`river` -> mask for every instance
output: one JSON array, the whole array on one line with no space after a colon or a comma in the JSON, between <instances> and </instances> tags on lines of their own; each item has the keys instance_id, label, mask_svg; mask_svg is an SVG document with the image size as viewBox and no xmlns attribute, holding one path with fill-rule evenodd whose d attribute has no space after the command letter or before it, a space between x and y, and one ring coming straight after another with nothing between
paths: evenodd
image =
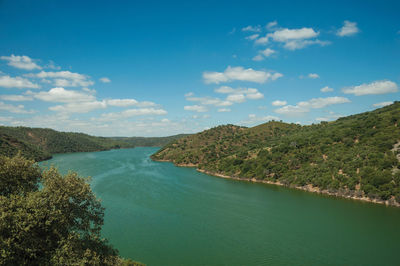
<instances>
[{"instance_id":1,"label":"river","mask_svg":"<svg viewBox=\"0 0 400 266\"><path fill-rule=\"evenodd\" d=\"M342 199L265 184L257 184L219 178L200 173L192 168L181 168L167 162L154 162L148 157L159 148L137 148L85 153L58 154L52 159L40 164L44 166L52 164L58 167L63 174L72 169L83 176L92 176L91 185L96 195L102 200L102 204L105 208L105 222L102 233L120 252L121 256L152 265L400 265L400 208L390 207L346 199Z\"/></svg>"}]
</instances>

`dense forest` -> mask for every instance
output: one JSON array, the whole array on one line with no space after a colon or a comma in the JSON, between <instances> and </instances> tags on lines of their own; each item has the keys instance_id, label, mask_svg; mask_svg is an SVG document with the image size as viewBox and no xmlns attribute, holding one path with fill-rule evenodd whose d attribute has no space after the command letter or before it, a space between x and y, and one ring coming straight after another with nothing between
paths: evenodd
<instances>
[{"instance_id":1,"label":"dense forest","mask_svg":"<svg viewBox=\"0 0 400 266\"><path fill-rule=\"evenodd\" d=\"M186 135L178 135L174 136L153 138L153 137L146 138L142 137L96 137L81 133L65 132L60 132L50 129L22 127L10 127L0 126L0 155L11 156L15 156L19 151L24 157L38 161L45 160L51 158L52 154L58 153L81 152L88 152L124 148L130 148L138 146L162 146L171 141L176 140Z\"/></svg>"},{"instance_id":2,"label":"dense forest","mask_svg":"<svg viewBox=\"0 0 400 266\"><path fill-rule=\"evenodd\" d=\"M350 197L371 199L393 205L400 205L400 173L399 169L400 149L400 101L393 104L373 111L341 118L332 122L324 122L307 126L273 121L254 127L248 128L231 125L219 126L194 135L187 136L165 146L151 157L155 160L170 161L183 166L194 166L203 171L213 174L245 179L253 179L293 187L315 189L319 192Z\"/></svg>"},{"instance_id":3,"label":"dense forest","mask_svg":"<svg viewBox=\"0 0 400 266\"><path fill-rule=\"evenodd\" d=\"M63 177L54 167L43 171L32 160L28 160L19 155L12 158L0 155L0 265L142 265L133 261L120 258L117 251L106 240L101 238L100 232L103 224L104 210L100 202L95 196L86 180L71 171Z\"/></svg>"}]
</instances>

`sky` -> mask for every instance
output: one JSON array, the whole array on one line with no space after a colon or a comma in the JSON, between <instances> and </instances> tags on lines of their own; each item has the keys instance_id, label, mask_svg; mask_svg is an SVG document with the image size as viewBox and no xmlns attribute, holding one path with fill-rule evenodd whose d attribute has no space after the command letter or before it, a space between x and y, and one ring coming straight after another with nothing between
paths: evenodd
<instances>
[{"instance_id":1,"label":"sky","mask_svg":"<svg viewBox=\"0 0 400 266\"><path fill-rule=\"evenodd\" d=\"M272 120L306 125L335 120L340 117L376 109L400 99L400 1L61 1L38 1L0 0L0 125L52 128L61 131L82 132L98 136L165 136L182 133L193 133L224 124L234 124L249 127Z\"/></svg>"}]
</instances>

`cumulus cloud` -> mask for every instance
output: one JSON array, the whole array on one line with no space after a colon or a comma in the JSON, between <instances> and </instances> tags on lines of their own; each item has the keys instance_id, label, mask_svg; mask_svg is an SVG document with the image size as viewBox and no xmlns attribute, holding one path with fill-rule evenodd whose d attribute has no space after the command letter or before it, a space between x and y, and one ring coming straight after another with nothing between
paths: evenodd
<instances>
[{"instance_id":1,"label":"cumulus cloud","mask_svg":"<svg viewBox=\"0 0 400 266\"><path fill-rule=\"evenodd\" d=\"M31 101L34 99L30 96L24 95L0 95L0 99L6 101Z\"/></svg>"},{"instance_id":2,"label":"cumulus cloud","mask_svg":"<svg viewBox=\"0 0 400 266\"><path fill-rule=\"evenodd\" d=\"M246 99L255 100L260 99L264 97L265 96L261 93L255 88L240 88L234 89L228 86L222 86L214 90L216 93L225 94L229 94L225 100L234 102L238 99ZM234 99L236 99L235 100L231 100Z\"/></svg>"},{"instance_id":3,"label":"cumulus cloud","mask_svg":"<svg viewBox=\"0 0 400 266\"><path fill-rule=\"evenodd\" d=\"M112 81L110 79L106 77L103 77L99 79L102 83L109 83Z\"/></svg>"},{"instance_id":4,"label":"cumulus cloud","mask_svg":"<svg viewBox=\"0 0 400 266\"><path fill-rule=\"evenodd\" d=\"M203 72L203 76L204 82L208 84L213 83L217 84L225 82L240 81L246 81L259 83L263 83L269 80L275 80L283 76L281 73L275 72L271 72L254 70L251 68L245 69L242 67L234 67L228 66L224 72Z\"/></svg>"},{"instance_id":5,"label":"cumulus cloud","mask_svg":"<svg viewBox=\"0 0 400 266\"><path fill-rule=\"evenodd\" d=\"M335 96L335 97L318 98L314 98L307 101L298 102L295 106L291 105L287 105L282 107L275 110L276 113L285 115L290 116L300 116L304 114L304 113L308 113L311 109L318 109L337 104L349 103L350 101L348 98Z\"/></svg>"},{"instance_id":6,"label":"cumulus cloud","mask_svg":"<svg viewBox=\"0 0 400 266\"><path fill-rule=\"evenodd\" d=\"M267 48L264 50L260 51L260 53L266 57L268 57L275 53L276 53L276 51L272 49L268 48Z\"/></svg>"},{"instance_id":7,"label":"cumulus cloud","mask_svg":"<svg viewBox=\"0 0 400 266\"><path fill-rule=\"evenodd\" d=\"M320 77L318 74L314 73L310 73L309 72L308 77L312 79L316 79Z\"/></svg>"},{"instance_id":8,"label":"cumulus cloud","mask_svg":"<svg viewBox=\"0 0 400 266\"><path fill-rule=\"evenodd\" d=\"M346 94L353 94L357 96L368 95L385 94L390 93L394 93L398 91L398 87L396 83L388 80L382 80L380 81L376 81L369 83L365 83L361 84L361 85L344 88L341 90Z\"/></svg>"},{"instance_id":9,"label":"cumulus cloud","mask_svg":"<svg viewBox=\"0 0 400 266\"><path fill-rule=\"evenodd\" d=\"M276 51L272 49L268 48L264 49L266 50L260 50L258 55L257 55L254 57L253 58L254 61L260 61L264 60L264 57L269 57L274 54L276 53Z\"/></svg>"},{"instance_id":10,"label":"cumulus cloud","mask_svg":"<svg viewBox=\"0 0 400 266\"><path fill-rule=\"evenodd\" d=\"M0 101L0 110L5 111L12 113L21 114L31 114L35 112L33 110L29 110L29 111L25 109L24 105L15 105L7 104L3 102Z\"/></svg>"},{"instance_id":11,"label":"cumulus cloud","mask_svg":"<svg viewBox=\"0 0 400 266\"><path fill-rule=\"evenodd\" d=\"M89 76L82 74L66 71L50 72L42 71L36 74L27 74L24 76L31 77L40 78L45 80L47 79L51 79L52 84L53 84L58 87L78 87L76 86L86 87L90 86L94 84L94 82L90 80Z\"/></svg>"},{"instance_id":12,"label":"cumulus cloud","mask_svg":"<svg viewBox=\"0 0 400 266\"><path fill-rule=\"evenodd\" d=\"M382 107L387 106L393 104L393 101L385 101L387 102L382 102L373 104L373 107Z\"/></svg>"},{"instance_id":13,"label":"cumulus cloud","mask_svg":"<svg viewBox=\"0 0 400 266\"><path fill-rule=\"evenodd\" d=\"M245 39L250 40L254 40L258 38L259 36L259 34L255 34L245 37Z\"/></svg>"},{"instance_id":14,"label":"cumulus cloud","mask_svg":"<svg viewBox=\"0 0 400 266\"><path fill-rule=\"evenodd\" d=\"M269 37L267 36L263 36L265 37L261 37L255 40L255 44L262 45L264 45L268 43L269 41Z\"/></svg>"},{"instance_id":15,"label":"cumulus cloud","mask_svg":"<svg viewBox=\"0 0 400 266\"><path fill-rule=\"evenodd\" d=\"M275 106L283 106L287 104L287 101L276 100L272 102L272 105Z\"/></svg>"},{"instance_id":16,"label":"cumulus cloud","mask_svg":"<svg viewBox=\"0 0 400 266\"><path fill-rule=\"evenodd\" d=\"M228 108L221 108L216 111L221 112L229 112L232 110Z\"/></svg>"},{"instance_id":17,"label":"cumulus cloud","mask_svg":"<svg viewBox=\"0 0 400 266\"><path fill-rule=\"evenodd\" d=\"M130 109L119 112L112 113L102 114L99 120L103 121L107 121L119 119L128 118L136 116L157 115L166 115L167 113L168 112L162 109L150 108L139 108L137 109ZM162 121L163 123L167 123L169 119Z\"/></svg>"},{"instance_id":18,"label":"cumulus cloud","mask_svg":"<svg viewBox=\"0 0 400 266\"><path fill-rule=\"evenodd\" d=\"M205 106L197 105L193 105L189 106L184 106L184 110L190 111L201 112L206 112L208 111L206 107Z\"/></svg>"},{"instance_id":19,"label":"cumulus cloud","mask_svg":"<svg viewBox=\"0 0 400 266\"><path fill-rule=\"evenodd\" d=\"M11 77L7 75L1 75L1 72L0 75L0 87L11 88L29 88L36 89L41 87L37 84L33 83L27 79L26 78L18 77Z\"/></svg>"},{"instance_id":20,"label":"cumulus cloud","mask_svg":"<svg viewBox=\"0 0 400 266\"><path fill-rule=\"evenodd\" d=\"M338 30L336 34L341 37L347 36L351 36L357 34L359 31L358 27L356 22L351 22L347 20L343 22L343 27Z\"/></svg>"},{"instance_id":21,"label":"cumulus cloud","mask_svg":"<svg viewBox=\"0 0 400 266\"><path fill-rule=\"evenodd\" d=\"M100 101L94 100L96 101L84 102L72 102L62 105L58 105L49 107L49 110L57 112L66 113L86 113L99 109L104 109L107 107L107 103L104 101Z\"/></svg>"},{"instance_id":22,"label":"cumulus cloud","mask_svg":"<svg viewBox=\"0 0 400 266\"><path fill-rule=\"evenodd\" d=\"M309 28L304 27L300 29L289 29L287 28L281 29L269 34L269 38L270 36L274 41L281 42L287 42L293 40L300 40L313 38L318 36L319 34L320 33L313 30L315 29Z\"/></svg>"},{"instance_id":23,"label":"cumulus cloud","mask_svg":"<svg viewBox=\"0 0 400 266\"><path fill-rule=\"evenodd\" d=\"M28 95L30 95L37 99L48 102L59 102L63 103L84 102L93 101L95 100L95 96L91 94L89 94L83 91L67 90L61 87L55 87L57 88L53 88L48 91L43 91L35 93L31 92L28 92Z\"/></svg>"},{"instance_id":24,"label":"cumulus cloud","mask_svg":"<svg viewBox=\"0 0 400 266\"><path fill-rule=\"evenodd\" d=\"M133 99L111 99L106 101L109 106L124 107L134 106L141 107L150 107L158 105L156 104L148 101L138 102L137 100Z\"/></svg>"},{"instance_id":25,"label":"cumulus cloud","mask_svg":"<svg viewBox=\"0 0 400 266\"><path fill-rule=\"evenodd\" d=\"M43 69L38 65L29 57L24 55L22 56L16 56L12 54L11 56L1 56L0 59L3 60L8 61L8 65L19 69L30 70L39 69Z\"/></svg>"},{"instance_id":26,"label":"cumulus cloud","mask_svg":"<svg viewBox=\"0 0 400 266\"><path fill-rule=\"evenodd\" d=\"M134 99L113 99L97 100L94 94L97 91L86 88L79 90L68 90L61 87L57 87L46 91L35 92L29 91L25 94L29 97L43 101L49 102L60 103L65 103L62 105L58 105L49 107L49 110L57 112L68 113L86 113L95 110L100 109L104 109L110 107L128 107L132 106L144 108L158 106L155 103L147 101L140 102Z\"/></svg>"},{"instance_id":27,"label":"cumulus cloud","mask_svg":"<svg viewBox=\"0 0 400 266\"><path fill-rule=\"evenodd\" d=\"M259 38L255 40L255 44L264 44L268 43L270 39L276 42L283 43L285 48L289 50L295 50L304 48L309 45L318 44L322 46L329 44L329 41L321 41L315 38L320 34L313 29L309 28L304 27L299 29L292 29L284 28L278 29L273 32L267 34L263 37Z\"/></svg>"},{"instance_id":28,"label":"cumulus cloud","mask_svg":"<svg viewBox=\"0 0 400 266\"><path fill-rule=\"evenodd\" d=\"M301 107L297 105L293 106L294 105L288 105L284 106L275 110L276 113L289 116L301 116L305 113L309 112L310 110L307 108Z\"/></svg>"},{"instance_id":29,"label":"cumulus cloud","mask_svg":"<svg viewBox=\"0 0 400 266\"><path fill-rule=\"evenodd\" d=\"M249 26L242 28L242 31L247 32L245 31L254 32L259 32L261 31L261 27L259 25L255 26L253 26L249 25Z\"/></svg>"},{"instance_id":30,"label":"cumulus cloud","mask_svg":"<svg viewBox=\"0 0 400 266\"><path fill-rule=\"evenodd\" d=\"M253 61L260 61L264 60L264 57L260 54L257 55L252 58Z\"/></svg>"},{"instance_id":31,"label":"cumulus cloud","mask_svg":"<svg viewBox=\"0 0 400 266\"><path fill-rule=\"evenodd\" d=\"M331 92L335 91L334 90L334 89L327 86L324 87L319 90L324 93Z\"/></svg>"},{"instance_id":32,"label":"cumulus cloud","mask_svg":"<svg viewBox=\"0 0 400 266\"><path fill-rule=\"evenodd\" d=\"M266 28L269 30L273 28L278 25L277 21L272 21L268 23L267 22Z\"/></svg>"}]
</instances>

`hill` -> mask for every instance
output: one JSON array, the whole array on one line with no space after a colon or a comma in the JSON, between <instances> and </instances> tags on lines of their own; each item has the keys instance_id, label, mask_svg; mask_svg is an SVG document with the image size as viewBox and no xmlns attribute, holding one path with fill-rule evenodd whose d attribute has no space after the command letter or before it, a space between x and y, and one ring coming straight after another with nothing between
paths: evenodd
<instances>
[{"instance_id":1,"label":"hill","mask_svg":"<svg viewBox=\"0 0 400 266\"><path fill-rule=\"evenodd\" d=\"M165 146L151 157L155 160L169 161L181 166L193 166L204 172L215 175L258 182L272 183L317 192L378 202L400 206L400 180L399 161L400 129L398 123L400 119L400 101L393 104L373 111L341 118L335 121L303 126L273 121L251 128L240 127L232 125L221 126L193 135L187 136Z\"/></svg>"},{"instance_id":2,"label":"hill","mask_svg":"<svg viewBox=\"0 0 400 266\"><path fill-rule=\"evenodd\" d=\"M12 127L0 126L0 154L11 157L15 155L19 152L25 157L37 161L45 160L51 158L52 154L59 153L100 151L104 150L124 148L130 148L138 146L162 146L168 143L169 141L178 139L181 135L172 136L170 137L148 138L133 137L129 138L120 138L96 137L81 133L67 132L59 132L53 129L21 127Z\"/></svg>"}]
</instances>

